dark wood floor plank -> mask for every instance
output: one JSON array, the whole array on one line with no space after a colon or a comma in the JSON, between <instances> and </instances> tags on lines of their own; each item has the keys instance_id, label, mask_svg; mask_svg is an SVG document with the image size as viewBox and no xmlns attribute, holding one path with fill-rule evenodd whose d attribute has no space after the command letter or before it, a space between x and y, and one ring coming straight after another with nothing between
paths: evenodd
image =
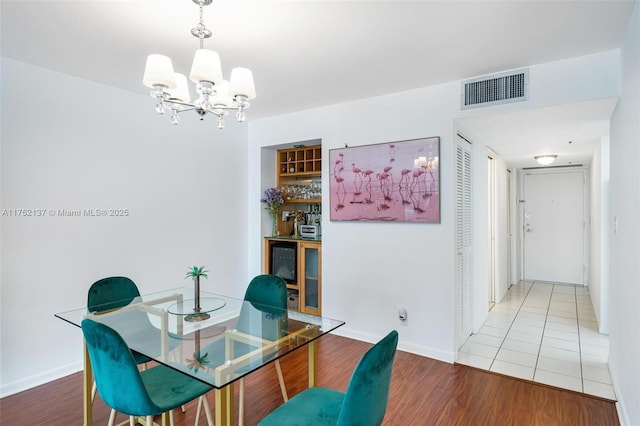
<instances>
[{"instance_id":1,"label":"dark wood floor plank","mask_svg":"<svg viewBox=\"0 0 640 426\"><path fill-rule=\"evenodd\" d=\"M619 425L616 409L613 402L581 394L487 372L462 365L452 365L398 350L394 366L389 401L383 426L432 425L486 425L543 426L562 425ZM82 425L82 375L78 373L35 388L0 399L0 424L9 426L36 425ZM351 374L361 356L372 345L362 342L329 334L318 341L318 385L345 391ZM263 417L283 402L274 367L270 364L246 379L246 400L245 425L255 425ZM305 389L308 382L307 351L301 350L282 359L281 363L290 398ZM110 410L97 396L94 408L94 425L106 425ZM196 408L195 403L189 403L186 413L175 413L176 426L194 425ZM200 418L200 425L206 425L204 414ZM126 416L119 414L118 421L126 421ZM208 396L213 408L213 395Z\"/></svg>"}]
</instances>

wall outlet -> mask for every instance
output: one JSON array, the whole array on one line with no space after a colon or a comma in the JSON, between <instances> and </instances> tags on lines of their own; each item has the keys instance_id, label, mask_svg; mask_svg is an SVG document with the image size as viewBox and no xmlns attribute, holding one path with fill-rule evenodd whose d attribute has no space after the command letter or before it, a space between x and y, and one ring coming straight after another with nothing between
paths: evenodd
<instances>
[{"instance_id":1,"label":"wall outlet","mask_svg":"<svg viewBox=\"0 0 640 426\"><path fill-rule=\"evenodd\" d=\"M408 315L407 310L405 307L399 306L398 309L398 318L400 322L401 325L408 325Z\"/></svg>"}]
</instances>

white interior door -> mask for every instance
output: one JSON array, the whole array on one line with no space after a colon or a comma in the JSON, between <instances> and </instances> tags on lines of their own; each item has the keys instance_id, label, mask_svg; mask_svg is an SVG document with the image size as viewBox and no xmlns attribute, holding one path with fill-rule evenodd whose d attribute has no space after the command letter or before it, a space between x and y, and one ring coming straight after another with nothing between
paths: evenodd
<instances>
[{"instance_id":1,"label":"white interior door","mask_svg":"<svg viewBox=\"0 0 640 426\"><path fill-rule=\"evenodd\" d=\"M472 315L472 271L471 267L472 223L472 155L471 144L458 136L456 147L456 199L455 244L456 248L455 273L458 312L456 316L458 322L458 326L455 332L457 348L461 346L472 331L471 321Z\"/></svg>"},{"instance_id":2,"label":"white interior door","mask_svg":"<svg viewBox=\"0 0 640 426\"><path fill-rule=\"evenodd\" d=\"M524 225L524 279L585 285L585 235L586 231L585 216L585 200L586 174L584 170L558 172L528 173L523 175Z\"/></svg>"},{"instance_id":3,"label":"white interior door","mask_svg":"<svg viewBox=\"0 0 640 426\"><path fill-rule=\"evenodd\" d=\"M488 240L489 244L488 251L489 255L488 264L488 309L491 309L495 302L496 263L496 179L495 160L489 155L488 160L488 222L487 226L488 232Z\"/></svg>"}]
</instances>

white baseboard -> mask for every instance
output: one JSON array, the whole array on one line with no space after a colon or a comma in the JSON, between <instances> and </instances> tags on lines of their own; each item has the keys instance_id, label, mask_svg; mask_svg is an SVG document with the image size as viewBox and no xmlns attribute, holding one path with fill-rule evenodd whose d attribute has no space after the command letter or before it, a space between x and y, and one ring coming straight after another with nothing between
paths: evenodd
<instances>
[{"instance_id":1,"label":"white baseboard","mask_svg":"<svg viewBox=\"0 0 640 426\"><path fill-rule=\"evenodd\" d=\"M83 364L81 360L77 362L36 375L27 377L23 379L9 383L2 383L0 386L0 399L5 397L49 382L83 370Z\"/></svg>"},{"instance_id":2,"label":"white baseboard","mask_svg":"<svg viewBox=\"0 0 640 426\"><path fill-rule=\"evenodd\" d=\"M619 421L621 426L630 426L632 425L629 419L624 401L622 394L616 385L615 381L612 380L613 384L614 392L616 396L617 401L615 405L618 416ZM610 373L611 376L611 370Z\"/></svg>"},{"instance_id":3,"label":"white baseboard","mask_svg":"<svg viewBox=\"0 0 640 426\"><path fill-rule=\"evenodd\" d=\"M403 343L400 339L397 346L399 350L434 359L445 362L450 364L454 362L454 353L452 352L448 353L425 346ZM347 328L343 326L333 331L332 334L340 335L341 336L371 343L375 343L385 336L366 333Z\"/></svg>"}]
</instances>

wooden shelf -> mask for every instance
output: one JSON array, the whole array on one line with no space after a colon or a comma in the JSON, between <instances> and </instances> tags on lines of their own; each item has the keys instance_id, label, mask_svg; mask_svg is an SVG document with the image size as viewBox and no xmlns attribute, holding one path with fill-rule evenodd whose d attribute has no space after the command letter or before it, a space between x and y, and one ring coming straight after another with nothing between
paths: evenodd
<instances>
[{"instance_id":1,"label":"wooden shelf","mask_svg":"<svg viewBox=\"0 0 640 426\"><path fill-rule=\"evenodd\" d=\"M321 145L315 145L315 146L295 148L279 150L277 158L278 164L278 177L305 177L320 176L322 169L322 154Z\"/></svg>"},{"instance_id":2,"label":"wooden shelf","mask_svg":"<svg viewBox=\"0 0 640 426\"><path fill-rule=\"evenodd\" d=\"M315 146L293 148L278 150L276 160L277 176L277 187L295 191L300 190L300 186L309 188L319 184L322 176L322 152L321 145L313 145ZM285 196L285 203L290 204L296 203L301 204L305 204L322 203L321 198L302 198L286 199L289 195L288 192ZM319 186L316 187L309 195L314 195L319 194ZM302 196L302 193L295 193L296 197Z\"/></svg>"},{"instance_id":3,"label":"wooden shelf","mask_svg":"<svg viewBox=\"0 0 640 426\"><path fill-rule=\"evenodd\" d=\"M323 201L322 200L318 198L314 198L312 199L287 199L285 200L285 204L290 203L320 203Z\"/></svg>"}]
</instances>

